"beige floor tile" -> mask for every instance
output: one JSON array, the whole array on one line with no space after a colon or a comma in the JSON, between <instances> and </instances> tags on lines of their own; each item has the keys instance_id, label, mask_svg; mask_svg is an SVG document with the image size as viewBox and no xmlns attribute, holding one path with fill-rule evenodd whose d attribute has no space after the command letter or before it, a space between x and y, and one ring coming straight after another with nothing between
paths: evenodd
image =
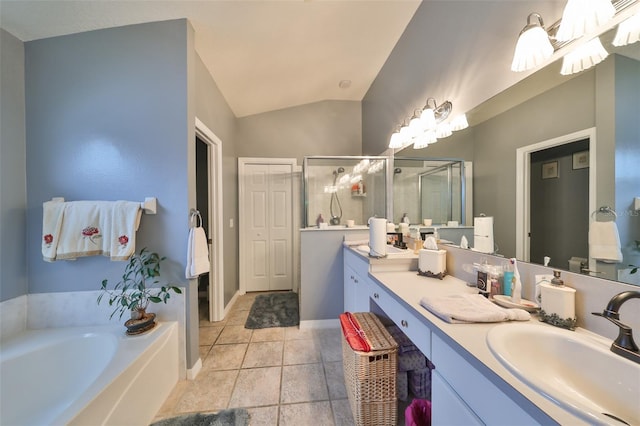
<instances>
[{"instance_id":1,"label":"beige floor tile","mask_svg":"<svg viewBox=\"0 0 640 426\"><path fill-rule=\"evenodd\" d=\"M175 408L175 414L191 412L210 411L218 410L227 408L239 370L228 370L226 371L201 371L196 380L190 381L186 389Z\"/></svg>"},{"instance_id":2,"label":"beige floor tile","mask_svg":"<svg viewBox=\"0 0 640 426\"><path fill-rule=\"evenodd\" d=\"M252 342L265 341L280 341L284 340L285 332L285 328L281 327L272 327L270 328L258 329L254 329L251 340Z\"/></svg>"},{"instance_id":3,"label":"beige floor tile","mask_svg":"<svg viewBox=\"0 0 640 426\"><path fill-rule=\"evenodd\" d=\"M255 407L260 406L275 405L279 403L281 373L282 367L268 367L264 368L246 369L240 370L236 384L228 407Z\"/></svg>"},{"instance_id":4,"label":"beige floor tile","mask_svg":"<svg viewBox=\"0 0 640 426\"><path fill-rule=\"evenodd\" d=\"M273 426L278 424L279 406L275 405L273 406L259 407L247 409L250 417L249 426Z\"/></svg>"},{"instance_id":5,"label":"beige floor tile","mask_svg":"<svg viewBox=\"0 0 640 426\"><path fill-rule=\"evenodd\" d=\"M319 345L323 361L325 362L342 361L342 349L341 345L342 333L340 329L336 330L330 329L332 330L324 330L319 335L318 341L321 343Z\"/></svg>"},{"instance_id":6,"label":"beige floor tile","mask_svg":"<svg viewBox=\"0 0 640 426\"><path fill-rule=\"evenodd\" d=\"M311 339L313 339L316 335L317 331L313 329L300 329L297 325L292 327L285 327L285 340Z\"/></svg>"},{"instance_id":7,"label":"beige floor tile","mask_svg":"<svg viewBox=\"0 0 640 426\"><path fill-rule=\"evenodd\" d=\"M212 346L210 345L206 345L208 346L199 346L199 353L200 359L204 362Z\"/></svg>"},{"instance_id":8,"label":"beige floor tile","mask_svg":"<svg viewBox=\"0 0 640 426\"><path fill-rule=\"evenodd\" d=\"M230 310L250 310L250 309L254 302L256 296L260 293L248 293L239 297L236 301L234 305Z\"/></svg>"},{"instance_id":9,"label":"beige floor tile","mask_svg":"<svg viewBox=\"0 0 640 426\"><path fill-rule=\"evenodd\" d=\"M226 320L227 325L239 325L244 326L246 322L249 312L248 310L235 310L228 313Z\"/></svg>"},{"instance_id":10,"label":"beige floor tile","mask_svg":"<svg viewBox=\"0 0 640 426\"><path fill-rule=\"evenodd\" d=\"M355 424L352 413L350 405L348 399L342 399L338 400L332 400L331 403L332 408L334 417L334 421L336 426L354 426Z\"/></svg>"},{"instance_id":11,"label":"beige floor tile","mask_svg":"<svg viewBox=\"0 0 640 426\"><path fill-rule=\"evenodd\" d=\"M251 340L252 330L246 329L242 326L236 325L228 325L224 327L215 343L217 344L246 343L247 343Z\"/></svg>"},{"instance_id":12,"label":"beige floor tile","mask_svg":"<svg viewBox=\"0 0 640 426\"><path fill-rule=\"evenodd\" d=\"M223 330L223 327L219 326L215 327L199 327L199 346L213 345L216 340L219 336Z\"/></svg>"},{"instance_id":13,"label":"beige floor tile","mask_svg":"<svg viewBox=\"0 0 640 426\"><path fill-rule=\"evenodd\" d=\"M320 350L316 340L312 339L306 339L304 340L285 340L284 347L284 365L302 364L309 363L317 363L322 361Z\"/></svg>"},{"instance_id":14,"label":"beige floor tile","mask_svg":"<svg viewBox=\"0 0 640 426\"><path fill-rule=\"evenodd\" d=\"M316 425L329 426L334 425L331 407L329 401L321 401L323 402L304 403L285 405L280 406L280 411L279 426L285 426Z\"/></svg>"},{"instance_id":15,"label":"beige floor tile","mask_svg":"<svg viewBox=\"0 0 640 426\"><path fill-rule=\"evenodd\" d=\"M329 399L327 385L322 364L317 363L315 364L309 364L282 366L282 381L281 404L325 400Z\"/></svg>"},{"instance_id":16,"label":"beige floor tile","mask_svg":"<svg viewBox=\"0 0 640 426\"><path fill-rule=\"evenodd\" d=\"M156 421L161 418L172 417L176 406L182 397L187 387L190 382L186 380L179 380L157 414L156 415Z\"/></svg>"},{"instance_id":17,"label":"beige floor tile","mask_svg":"<svg viewBox=\"0 0 640 426\"><path fill-rule=\"evenodd\" d=\"M253 342L249 344L242 366L242 368L249 368L275 366L281 366L283 361L283 351L284 341L277 341L275 342Z\"/></svg>"},{"instance_id":18,"label":"beige floor tile","mask_svg":"<svg viewBox=\"0 0 640 426\"><path fill-rule=\"evenodd\" d=\"M242 343L240 344L236 344L214 345L211 349L208 356L203 363L203 370L228 370L241 368L247 349L248 343Z\"/></svg>"},{"instance_id":19,"label":"beige floor tile","mask_svg":"<svg viewBox=\"0 0 640 426\"><path fill-rule=\"evenodd\" d=\"M335 362L330 362L324 363L324 367L330 400L347 398L347 393L344 380L343 368L343 364L340 360Z\"/></svg>"}]
</instances>

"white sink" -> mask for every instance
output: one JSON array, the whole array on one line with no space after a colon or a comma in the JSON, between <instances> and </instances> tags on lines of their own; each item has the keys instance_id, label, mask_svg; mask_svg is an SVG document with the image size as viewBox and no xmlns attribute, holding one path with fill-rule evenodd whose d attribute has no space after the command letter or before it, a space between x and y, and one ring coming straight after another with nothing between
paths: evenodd
<instances>
[{"instance_id":1,"label":"white sink","mask_svg":"<svg viewBox=\"0 0 640 426\"><path fill-rule=\"evenodd\" d=\"M640 365L612 353L609 349L611 342L582 330L571 331L543 325L509 323L495 327L487 334L487 343L494 356L517 377L549 400L591 424L604 424L621 425L625 423L615 420L612 415L631 425L640 425Z\"/></svg>"}]
</instances>

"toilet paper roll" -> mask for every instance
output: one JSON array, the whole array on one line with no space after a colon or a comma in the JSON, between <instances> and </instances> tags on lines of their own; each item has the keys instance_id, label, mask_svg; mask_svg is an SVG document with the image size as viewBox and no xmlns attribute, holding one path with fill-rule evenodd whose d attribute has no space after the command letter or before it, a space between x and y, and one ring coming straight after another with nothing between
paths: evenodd
<instances>
[{"instance_id":1,"label":"toilet paper roll","mask_svg":"<svg viewBox=\"0 0 640 426\"><path fill-rule=\"evenodd\" d=\"M474 250L485 253L493 253L494 251L493 217L474 217Z\"/></svg>"},{"instance_id":2,"label":"toilet paper roll","mask_svg":"<svg viewBox=\"0 0 640 426\"><path fill-rule=\"evenodd\" d=\"M383 218L374 218L370 220L369 239L369 255L372 257L382 257L386 256L387 234L387 220Z\"/></svg>"}]
</instances>

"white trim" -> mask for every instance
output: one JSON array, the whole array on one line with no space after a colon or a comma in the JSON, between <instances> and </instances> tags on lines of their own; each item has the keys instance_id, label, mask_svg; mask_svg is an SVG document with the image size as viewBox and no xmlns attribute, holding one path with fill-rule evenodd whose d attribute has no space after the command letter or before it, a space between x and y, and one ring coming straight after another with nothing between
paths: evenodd
<instances>
[{"instance_id":1,"label":"white trim","mask_svg":"<svg viewBox=\"0 0 640 426\"><path fill-rule=\"evenodd\" d=\"M588 138L589 142L589 210L584 214L589 215L596 207L596 127L586 129L516 149L516 258L528 262L530 261L530 247L528 234L530 227L530 153Z\"/></svg>"},{"instance_id":2,"label":"white trim","mask_svg":"<svg viewBox=\"0 0 640 426\"><path fill-rule=\"evenodd\" d=\"M230 311L234 305L237 301L240 295L240 291L236 291L232 298L225 308L224 313L225 318L226 316Z\"/></svg>"},{"instance_id":3,"label":"white trim","mask_svg":"<svg viewBox=\"0 0 640 426\"><path fill-rule=\"evenodd\" d=\"M192 368L188 369L187 368L186 376L187 380L195 380L197 376L202 368L202 363L201 358L198 358L198 359Z\"/></svg>"},{"instance_id":4,"label":"white trim","mask_svg":"<svg viewBox=\"0 0 640 426\"><path fill-rule=\"evenodd\" d=\"M302 331L302 329L319 329L336 328L340 327L340 323L338 319L330 319L328 320L310 320L300 321L299 327Z\"/></svg>"},{"instance_id":5,"label":"white trim","mask_svg":"<svg viewBox=\"0 0 640 426\"><path fill-rule=\"evenodd\" d=\"M213 235L212 242L212 249L214 256L211 256L211 270L209 276L214 278L209 287L209 321L219 321L223 319L224 301L224 266L223 213L222 168L222 141L201 121L196 117L195 121L196 133L208 146L209 182L209 212L210 236ZM215 206L215 211L210 207Z\"/></svg>"},{"instance_id":6,"label":"white trim","mask_svg":"<svg viewBox=\"0 0 640 426\"><path fill-rule=\"evenodd\" d=\"M299 276L299 262L300 257L299 252L299 233L295 231L300 228L300 219L301 215L300 210L300 183L292 185L292 255L293 291L297 291L297 283L300 281ZM246 165L250 164L281 165L290 165L293 176L300 173L301 169L297 164L297 159L293 158L267 158L245 157L238 157L238 186L239 192L238 199L239 211L242 211L242 204L244 199L245 191L243 180ZM239 252L239 294L246 294L246 280L245 271L242 265L243 259L247 259L244 243L246 237L244 228L241 223L242 219L242 214L238 214L238 220Z\"/></svg>"}]
</instances>

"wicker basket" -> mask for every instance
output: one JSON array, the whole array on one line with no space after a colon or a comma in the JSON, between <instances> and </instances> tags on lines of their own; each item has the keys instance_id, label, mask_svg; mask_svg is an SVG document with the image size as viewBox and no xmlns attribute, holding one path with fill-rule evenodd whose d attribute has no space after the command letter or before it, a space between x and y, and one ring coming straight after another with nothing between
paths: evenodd
<instances>
[{"instance_id":1,"label":"wicker basket","mask_svg":"<svg viewBox=\"0 0 640 426\"><path fill-rule=\"evenodd\" d=\"M397 417L396 381L397 377L397 344L376 316L371 313L353 313L360 324L372 349L368 352L354 351L343 337L342 341L344 377L350 404L356 426L374 426L396 425Z\"/></svg>"}]
</instances>

